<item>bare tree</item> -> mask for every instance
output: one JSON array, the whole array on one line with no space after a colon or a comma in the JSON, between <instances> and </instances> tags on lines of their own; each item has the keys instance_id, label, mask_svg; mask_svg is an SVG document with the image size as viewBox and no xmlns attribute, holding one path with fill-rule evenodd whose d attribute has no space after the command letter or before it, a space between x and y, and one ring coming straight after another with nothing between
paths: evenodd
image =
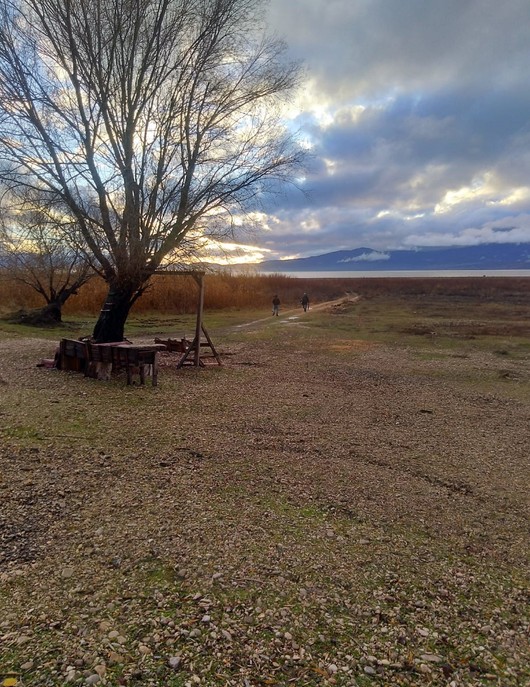
<instances>
[{"instance_id":1,"label":"bare tree","mask_svg":"<svg viewBox=\"0 0 530 687\"><path fill-rule=\"evenodd\" d=\"M288 179L302 158L289 133L280 126L279 102L297 85L298 66L284 62L284 44L261 33L261 0L0 0L0 164L3 183L46 188L53 197L59 196L78 223L87 253L109 286L108 298L93 333L98 341L121 340L129 309L167 256L204 236L220 237L232 234L234 216L259 207L262 196Z\"/></svg>"},{"instance_id":2,"label":"bare tree","mask_svg":"<svg viewBox=\"0 0 530 687\"><path fill-rule=\"evenodd\" d=\"M26 198L23 208L10 205L10 211L2 208L2 220L0 228L0 262L9 280L24 284L32 289L41 296L45 304L40 310L23 313L22 320L40 324L62 321L62 309L67 300L95 274L82 251L78 248L74 241L66 242L65 237L66 230L72 238L76 231L63 217L59 218L50 208L38 207L31 207Z\"/></svg>"}]
</instances>

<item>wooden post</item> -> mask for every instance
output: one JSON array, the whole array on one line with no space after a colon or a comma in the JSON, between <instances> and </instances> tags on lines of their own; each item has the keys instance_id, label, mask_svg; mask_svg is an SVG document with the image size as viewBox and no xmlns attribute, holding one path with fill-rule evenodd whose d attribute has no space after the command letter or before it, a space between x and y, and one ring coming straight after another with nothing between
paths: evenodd
<instances>
[{"instance_id":1,"label":"wooden post","mask_svg":"<svg viewBox=\"0 0 530 687\"><path fill-rule=\"evenodd\" d=\"M217 352L209 335L206 329L203 324L202 329L202 330L205 336L215 358L216 358L218 365L222 366L222 363L220 357Z\"/></svg>"},{"instance_id":2,"label":"wooden post","mask_svg":"<svg viewBox=\"0 0 530 687\"><path fill-rule=\"evenodd\" d=\"M157 386L158 368L158 362L159 356L158 351L156 351L154 356L154 360L152 366L152 386Z\"/></svg>"},{"instance_id":3,"label":"wooden post","mask_svg":"<svg viewBox=\"0 0 530 687\"><path fill-rule=\"evenodd\" d=\"M200 352L201 340L202 322L204 299L204 286L203 273L193 275L195 280L199 286L199 296L197 314L195 338L194 342L195 348L195 367L200 367Z\"/></svg>"}]
</instances>

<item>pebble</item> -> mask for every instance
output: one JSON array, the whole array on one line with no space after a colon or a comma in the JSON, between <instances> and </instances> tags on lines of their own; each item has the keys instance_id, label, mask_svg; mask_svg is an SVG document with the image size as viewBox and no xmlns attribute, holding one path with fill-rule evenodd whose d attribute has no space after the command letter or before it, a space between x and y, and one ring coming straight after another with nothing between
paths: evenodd
<instances>
[{"instance_id":1,"label":"pebble","mask_svg":"<svg viewBox=\"0 0 530 687\"><path fill-rule=\"evenodd\" d=\"M175 670L178 670L181 664L182 660L180 656L172 656L171 658L170 656L168 663L171 668Z\"/></svg>"},{"instance_id":2,"label":"pebble","mask_svg":"<svg viewBox=\"0 0 530 687\"><path fill-rule=\"evenodd\" d=\"M61 576L63 579L67 579L71 578L74 574L74 569L71 567L65 567L61 572Z\"/></svg>"},{"instance_id":3,"label":"pebble","mask_svg":"<svg viewBox=\"0 0 530 687\"><path fill-rule=\"evenodd\" d=\"M376 670L371 666L364 666L364 672L369 675L376 675Z\"/></svg>"},{"instance_id":4,"label":"pebble","mask_svg":"<svg viewBox=\"0 0 530 687\"><path fill-rule=\"evenodd\" d=\"M91 675L85 679L85 683L88 685L92 685L96 684L100 682L101 678L98 674L95 674Z\"/></svg>"},{"instance_id":5,"label":"pebble","mask_svg":"<svg viewBox=\"0 0 530 687\"><path fill-rule=\"evenodd\" d=\"M423 661L435 663L439 663L443 660L440 656L433 654L422 654L420 657Z\"/></svg>"},{"instance_id":6,"label":"pebble","mask_svg":"<svg viewBox=\"0 0 530 687\"><path fill-rule=\"evenodd\" d=\"M140 644L138 648L139 652L144 655L151 653L151 649L149 647L144 644Z\"/></svg>"}]
</instances>

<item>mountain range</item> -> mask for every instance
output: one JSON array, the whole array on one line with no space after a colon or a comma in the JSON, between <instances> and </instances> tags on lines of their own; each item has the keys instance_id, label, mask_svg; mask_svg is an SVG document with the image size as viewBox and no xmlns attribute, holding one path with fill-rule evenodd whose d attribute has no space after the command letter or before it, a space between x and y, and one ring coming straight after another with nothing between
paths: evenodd
<instances>
[{"instance_id":1,"label":"mountain range","mask_svg":"<svg viewBox=\"0 0 530 687\"><path fill-rule=\"evenodd\" d=\"M382 251L364 247L351 250L343 250L310 257L284 260L271 260L260 263L257 268L265 272L291 272L356 271L441 270L507 270L530 269L530 243L492 243L469 246L435 247L424 247L407 250L394 250Z\"/></svg>"}]
</instances>

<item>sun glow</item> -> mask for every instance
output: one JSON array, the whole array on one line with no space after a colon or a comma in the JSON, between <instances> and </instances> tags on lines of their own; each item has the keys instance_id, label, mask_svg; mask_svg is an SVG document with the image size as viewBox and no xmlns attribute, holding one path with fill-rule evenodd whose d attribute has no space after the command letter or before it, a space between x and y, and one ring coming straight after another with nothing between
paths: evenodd
<instances>
[{"instance_id":1,"label":"sun glow","mask_svg":"<svg viewBox=\"0 0 530 687\"><path fill-rule=\"evenodd\" d=\"M201 261L214 263L222 266L243 265L257 263L267 258L266 254L271 251L257 246L232 242L226 242L207 239L204 243L203 249L201 252Z\"/></svg>"}]
</instances>

